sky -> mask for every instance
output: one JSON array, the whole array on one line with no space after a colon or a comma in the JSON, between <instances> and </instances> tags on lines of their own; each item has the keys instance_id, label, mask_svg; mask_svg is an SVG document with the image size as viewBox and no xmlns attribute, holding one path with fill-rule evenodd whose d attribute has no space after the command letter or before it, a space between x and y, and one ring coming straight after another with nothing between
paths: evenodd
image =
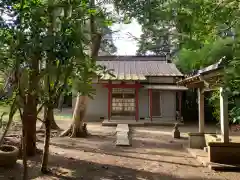
<instances>
[{"instance_id":1,"label":"sky","mask_svg":"<svg viewBox=\"0 0 240 180\"><path fill-rule=\"evenodd\" d=\"M112 24L114 25L110 28L114 31L112 32L119 31L119 32L112 34L114 43L117 48L117 52L116 55L135 55L138 48L137 45L137 40L135 39L139 39L141 34L142 34L141 27L136 20L131 20L133 21L129 24ZM116 15L117 16L122 16L122 14L116 14L116 10L115 10L113 5L111 4L105 4L104 7L107 8L107 11L112 13Z\"/></svg>"},{"instance_id":2,"label":"sky","mask_svg":"<svg viewBox=\"0 0 240 180\"><path fill-rule=\"evenodd\" d=\"M138 21L134 20L129 24L115 24L110 28L114 31L119 30L119 32L113 34L113 39L114 43L117 48L117 55L134 55L136 54L137 46L137 40L134 38L140 38L141 33L142 35L141 26L136 22Z\"/></svg>"}]
</instances>

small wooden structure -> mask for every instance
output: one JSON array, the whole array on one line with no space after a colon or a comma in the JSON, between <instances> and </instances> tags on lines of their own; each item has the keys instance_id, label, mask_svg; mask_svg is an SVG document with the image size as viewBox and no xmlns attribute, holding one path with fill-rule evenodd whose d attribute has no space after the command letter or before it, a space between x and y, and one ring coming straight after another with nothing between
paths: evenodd
<instances>
[{"instance_id":1,"label":"small wooden structure","mask_svg":"<svg viewBox=\"0 0 240 180\"><path fill-rule=\"evenodd\" d=\"M183 78L183 74L178 70L175 64L170 62L167 56L163 55L157 56L99 56L96 62L98 65L102 66L111 71L112 76L109 74L102 74L101 72L97 72L97 76L93 80L91 85L95 90L95 94L93 95L93 99L89 99L88 103L88 107L86 111L86 120L95 121L104 120L102 125L133 124L143 124L141 125L149 124L153 125L158 124L169 124L171 125L175 123L177 119L181 119L182 115L182 93L188 89L184 86L179 86L175 83ZM74 107L76 99L73 93L73 107Z\"/></svg>"},{"instance_id":2,"label":"small wooden structure","mask_svg":"<svg viewBox=\"0 0 240 180\"><path fill-rule=\"evenodd\" d=\"M177 83L179 85L183 85L189 88L198 88L198 103L199 125L199 133L189 133L189 138L190 148L198 148L203 149L206 145L204 133L205 133L204 129L205 125L204 114L204 92L219 88L220 92L220 113L221 135L221 142L212 142L207 145L209 149L209 159L211 162L220 163L236 164L236 163L240 164L240 157L237 163L234 157L230 158L226 158L226 154L235 154L232 152L240 152L240 143L231 143L229 140L229 131L228 108L228 99L227 95L224 91L223 84L223 77L224 67L223 63L224 57L217 63L212 65L194 72L186 77L182 80Z\"/></svg>"}]
</instances>

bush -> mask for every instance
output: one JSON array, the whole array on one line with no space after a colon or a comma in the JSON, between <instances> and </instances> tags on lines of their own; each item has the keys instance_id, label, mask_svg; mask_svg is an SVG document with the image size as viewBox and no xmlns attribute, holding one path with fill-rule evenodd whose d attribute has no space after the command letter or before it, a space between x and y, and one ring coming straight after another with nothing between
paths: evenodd
<instances>
[{"instance_id":1,"label":"bush","mask_svg":"<svg viewBox=\"0 0 240 180\"><path fill-rule=\"evenodd\" d=\"M240 108L239 107L235 107L231 109L230 114L231 119L230 119L233 124L240 124Z\"/></svg>"},{"instance_id":2,"label":"bush","mask_svg":"<svg viewBox=\"0 0 240 180\"><path fill-rule=\"evenodd\" d=\"M214 90L211 95L211 96L208 100L208 101L211 105L213 107L213 111L212 113L214 117L217 121L220 121L220 94L219 90Z\"/></svg>"}]
</instances>

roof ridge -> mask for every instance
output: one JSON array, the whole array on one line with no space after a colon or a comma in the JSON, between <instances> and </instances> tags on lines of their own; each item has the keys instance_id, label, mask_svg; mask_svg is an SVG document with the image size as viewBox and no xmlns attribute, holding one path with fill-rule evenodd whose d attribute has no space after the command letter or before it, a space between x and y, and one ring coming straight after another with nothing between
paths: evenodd
<instances>
[{"instance_id":1,"label":"roof ridge","mask_svg":"<svg viewBox=\"0 0 240 180\"><path fill-rule=\"evenodd\" d=\"M173 62L169 62L160 60L95 60L98 62L158 62L162 64L172 64L177 65Z\"/></svg>"},{"instance_id":2,"label":"roof ridge","mask_svg":"<svg viewBox=\"0 0 240 180\"><path fill-rule=\"evenodd\" d=\"M97 61L156 61L167 62L166 58L167 57L162 55L152 56L117 56L111 55L113 56L98 56Z\"/></svg>"}]
</instances>

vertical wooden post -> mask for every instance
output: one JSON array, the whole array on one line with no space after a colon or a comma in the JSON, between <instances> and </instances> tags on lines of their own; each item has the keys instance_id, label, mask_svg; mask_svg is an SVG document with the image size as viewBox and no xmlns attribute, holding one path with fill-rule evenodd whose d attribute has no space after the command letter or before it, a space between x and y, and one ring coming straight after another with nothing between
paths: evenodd
<instances>
[{"instance_id":1,"label":"vertical wooden post","mask_svg":"<svg viewBox=\"0 0 240 180\"><path fill-rule=\"evenodd\" d=\"M152 89L148 89L149 97L149 111L150 119L152 122Z\"/></svg>"},{"instance_id":2,"label":"vertical wooden post","mask_svg":"<svg viewBox=\"0 0 240 180\"><path fill-rule=\"evenodd\" d=\"M224 92L222 86L220 89L220 116L221 130L222 142L227 143L229 143L229 130L228 113L228 98L226 94Z\"/></svg>"},{"instance_id":3,"label":"vertical wooden post","mask_svg":"<svg viewBox=\"0 0 240 180\"><path fill-rule=\"evenodd\" d=\"M182 92L178 92L178 101L179 115L181 119L182 116Z\"/></svg>"},{"instance_id":4,"label":"vertical wooden post","mask_svg":"<svg viewBox=\"0 0 240 180\"><path fill-rule=\"evenodd\" d=\"M111 118L111 110L112 96L112 87L108 87L108 122Z\"/></svg>"},{"instance_id":5,"label":"vertical wooden post","mask_svg":"<svg viewBox=\"0 0 240 180\"><path fill-rule=\"evenodd\" d=\"M205 120L204 119L204 95L201 88L198 88L198 106L199 122L199 131L200 133L204 133Z\"/></svg>"},{"instance_id":6,"label":"vertical wooden post","mask_svg":"<svg viewBox=\"0 0 240 180\"><path fill-rule=\"evenodd\" d=\"M135 118L137 122L139 119L139 103L138 100L139 102L138 91L139 90L137 87L135 90Z\"/></svg>"}]
</instances>

